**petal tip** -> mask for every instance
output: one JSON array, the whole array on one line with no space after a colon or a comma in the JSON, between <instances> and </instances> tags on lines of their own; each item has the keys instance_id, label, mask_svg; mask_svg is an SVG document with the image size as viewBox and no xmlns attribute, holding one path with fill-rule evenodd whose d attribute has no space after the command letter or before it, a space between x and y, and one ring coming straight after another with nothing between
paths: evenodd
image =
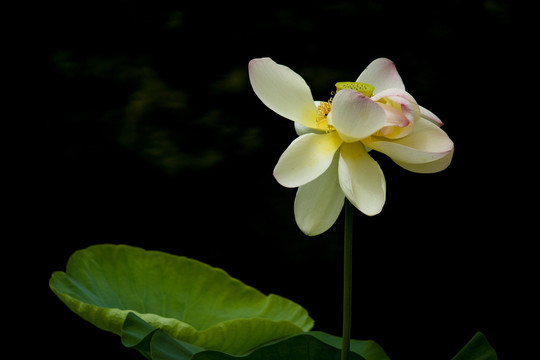
<instances>
[{"instance_id":1,"label":"petal tip","mask_svg":"<svg viewBox=\"0 0 540 360\"><path fill-rule=\"evenodd\" d=\"M387 58L377 58L371 62L361 74L357 80L357 82L365 82L375 87L374 95L386 89L393 88L397 88L404 90L405 88L404 84L393 61Z\"/></svg>"}]
</instances>

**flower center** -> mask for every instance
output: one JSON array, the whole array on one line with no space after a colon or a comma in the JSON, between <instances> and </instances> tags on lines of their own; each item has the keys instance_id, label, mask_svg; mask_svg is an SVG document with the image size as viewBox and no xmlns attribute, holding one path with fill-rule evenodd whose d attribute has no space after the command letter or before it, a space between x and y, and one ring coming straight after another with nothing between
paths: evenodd
<instances>
[{"instance_id":1,"label":"flower center","mask_svg":"<svg viewBox=\"0 0 540 360\"><path fill-rule=\"evenodd\" d=\"M329 132L330 131L334 131L335 129L331 121L328 117L331 111L333 97L331 97L328 102L320 102L317 107L316 123L319 129ZM371 97L374 91L374 87L368 84L359 82L339 82L335 84L336 88L336 92L345 89L350 89L358 92L362 94L367 97ZM331 94L333 95L336 93L332 92Z\"/></svg>"},{"instance_id":2,"label":"flower center","mask_svg":"<svg viewBox=\"0 0 540 360\"><path fill-rule=\"evenodd\" d=\"M374 87L368 84L359 82L339 82L335 84L337 91L339 91L345 89L350 89L359 92L365 96L367 97L371 97L373 95Z\"/></svg>"},{"instance_id":3,"label":"flower center","mask_svg":"<svg viewBox=\"0 0 540 360\"><path fill-rule=\"evenodd\" d=\"M329 102L325 102L321 101L318 105L317 109L317 113L316 122L320 129L322 129L326 131L329 131L334 130L334 127L328 123L327 117L331 110L331 99Z\"/></svg>"}]
</instances>

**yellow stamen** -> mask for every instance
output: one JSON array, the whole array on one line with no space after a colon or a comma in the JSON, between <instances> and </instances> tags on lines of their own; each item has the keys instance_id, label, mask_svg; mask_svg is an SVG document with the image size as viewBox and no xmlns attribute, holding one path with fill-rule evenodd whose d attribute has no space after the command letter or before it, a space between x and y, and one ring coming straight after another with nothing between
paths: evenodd
<instances>
[{"instance_id":1,"label":"yellow stamen","mask_svg":"<svg viewBox=\"0 0 540 360\"><path fill-rule=\"evenodd\" d=\"M320 129L327 131L331 131L335 128L333 126L328 124L327 117L331 110L331 104L328 102L323 102L321 101L318 106L317 109L317 113L316 122Z\"/></svg>"}]
</instances>

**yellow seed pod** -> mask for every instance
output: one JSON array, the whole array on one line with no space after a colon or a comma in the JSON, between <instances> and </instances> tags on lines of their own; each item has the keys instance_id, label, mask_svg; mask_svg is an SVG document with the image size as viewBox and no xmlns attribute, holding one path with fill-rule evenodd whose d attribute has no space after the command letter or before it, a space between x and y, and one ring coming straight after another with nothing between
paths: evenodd
<instances>
[{"instance_id":1,"label":"yellow seed pod","mask_svg":"<svg viewBox=\"0 0 540 360\"><path fill-rule=\"evenodd\" d=\"M335 84L337 91L339 91L345 89L350 89L359 92L368 97L371 97L373 93L374 89L374 87L370 85L365 83L355 82L339 82Z\"/></svg>"}]
</instances>

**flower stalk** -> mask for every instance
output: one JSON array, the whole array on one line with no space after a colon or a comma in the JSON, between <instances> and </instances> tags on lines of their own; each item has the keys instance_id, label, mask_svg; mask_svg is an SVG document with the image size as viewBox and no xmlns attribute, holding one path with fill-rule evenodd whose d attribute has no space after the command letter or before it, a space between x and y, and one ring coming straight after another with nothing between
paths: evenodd
<instances>
[{"instance_id":1,"label":"flower stalk","mask_svg":"<svg viewBox=\"0 0 540 360\"><path fill-rule=\"evenodd\" d=\"M344 246L344 280L343 303L343 327L341 360L347 360L349 355L351 331L352 299L352 248L353 222L354 206L347 200L345 200L345 213Z\"/></svg>"}]
</instances>

